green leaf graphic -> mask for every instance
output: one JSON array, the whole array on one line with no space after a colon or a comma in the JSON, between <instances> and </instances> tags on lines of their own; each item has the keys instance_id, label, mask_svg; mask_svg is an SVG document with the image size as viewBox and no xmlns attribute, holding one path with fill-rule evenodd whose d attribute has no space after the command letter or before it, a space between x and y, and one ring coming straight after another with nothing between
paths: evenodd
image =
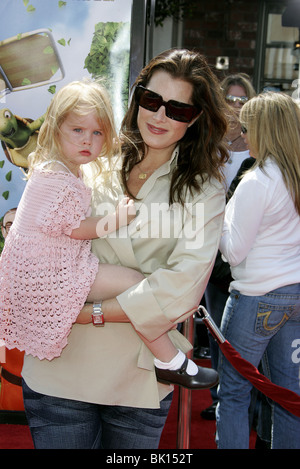
<instances>
[{"instance_id":1,"label":"green leaf graphic","mask_svg":"<svg viewBox=\"0 0 300 469\"><path fill-rule=\"evenodd\" d=\"M44 54L48 54L49 55L54 53L54 51L52 47L51 46L47 46L43 51Z\"/></svg>"},{"instance_id":2,"label":"green leaf graphic","mask_svg":"<svg viewBox=\"0 0 300 469\"><path fill-rule=\"evenodd\" d=\"M51 85L48 89L48 90L51 94L55 94L56 90L56 85Z\"/></svg>"}]
</instances>

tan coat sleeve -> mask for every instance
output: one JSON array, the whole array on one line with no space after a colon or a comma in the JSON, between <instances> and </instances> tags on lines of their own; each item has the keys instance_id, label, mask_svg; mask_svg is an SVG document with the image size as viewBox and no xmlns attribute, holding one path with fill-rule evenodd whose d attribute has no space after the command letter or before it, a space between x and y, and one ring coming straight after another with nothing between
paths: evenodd
<instances>
[{"instance_id":1,"label":"tan coat sleeve","mask_svg":"<svg viewBox=\"0 0 300 469\"><path fill-rule=\"evenodd\" d=\"M224 192L219 186L211 185L206 187L205 191L190 203L187 204L189 213L185 215L185 219L178 239L174 243L167 260L164 265L154 271L142 282L117 297L120 304L137 330L150 341L155 339L173 327L175 323L182 322L193 313L198 306L206 287L214 262L217 252L222 231L225 202ZM145 250L151 250L151 243L155 242L159 252L159 240L145 238Z\"/></svg>"}]
</instances>

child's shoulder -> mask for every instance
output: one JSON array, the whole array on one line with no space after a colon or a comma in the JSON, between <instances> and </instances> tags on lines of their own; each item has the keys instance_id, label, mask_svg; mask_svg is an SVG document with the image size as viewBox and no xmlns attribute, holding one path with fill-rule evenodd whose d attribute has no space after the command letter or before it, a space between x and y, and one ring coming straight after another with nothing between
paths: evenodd
<instances>
[{"instance_id":1,"label":"child's shoulder","mask_svg":"<svg viewBox=\"0 0 300 469\"><path fill-rule=\"evenodd\" d=\"M73 173L70 170L64 163L58 160L49 160L51 161L46 161L38 164L34 169L35 170L44 173L61 173L70 175L74 177Z\"/></svg>"},{"instance_id":2,"label":"child's shoulder","mask_svg":"<svg viewBox=\"0 0 300 469\"><path fill-rule=\"evenodd\" d=\"M85 185L81 177L77 177L71 172L66 168L57 162L50 166L48 165L40 165L35 167L29 180L31 188L35 187L39 190L43 190L50 189L54 192L58 193L59 192L74 194L80 194L88 190Z\"/></svg>"}]
</instances>

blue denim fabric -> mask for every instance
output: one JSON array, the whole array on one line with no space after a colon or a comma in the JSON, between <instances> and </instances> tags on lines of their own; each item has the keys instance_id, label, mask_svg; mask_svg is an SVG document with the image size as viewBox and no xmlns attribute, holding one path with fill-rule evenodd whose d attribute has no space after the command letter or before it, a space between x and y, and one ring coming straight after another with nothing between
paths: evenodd
<instances>
[{"instance_id":1,"label":"blue denim fabric","mask_svg":"<svg viewBox=\"0 0 300 469\"><path fill-rule=\"evenodd\" d=\"M221 326L221 330L224 336L239 353L244 358L257 367L262 360L264 367L264 372L272 382L300 394L300 284L293 284L275 290L265 295L257 297L243 295L237 291L232 291L226 305ZM219 449L249 449L249 436L248 411L250 400L251 383L242 377L230 364L224 356L220 353L219 370L220 381L218 390L219 402L216 413L217 425L216 441ZM273 407L272 418L272 449L300 449L300 418L293 415L275 403Z\"/></svg>"},{"instance_id":2,"label":"blue denim fabric","mask_svg":"<svg viewBox=\"0 0 300 469\"><path fill-rule=\"evenodd\" d=\"M117 406L108 406L82 402L43 395L31 390L23 380L23 392L26 415L36 449L158 449L160 438L172 400L172 394L168 395L161 403L161 409L146 409Z\"/></svg>"}]
</instances>

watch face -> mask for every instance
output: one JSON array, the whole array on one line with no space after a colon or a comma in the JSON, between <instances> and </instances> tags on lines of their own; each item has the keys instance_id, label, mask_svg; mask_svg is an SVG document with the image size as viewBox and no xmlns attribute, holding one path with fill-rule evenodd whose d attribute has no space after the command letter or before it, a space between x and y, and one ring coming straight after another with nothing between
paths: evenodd
<instances>
[{"instance_id":1,"label":"watch face","mask_svg":"<svg viewBox=\"0 0 300 469\"><path fill-rule=\"evenodd\" d=\"M103 314L93 314L92 316L92 320L94 325L103 325L103 323L104 325Z\"/></svg>"}]
</instances>

